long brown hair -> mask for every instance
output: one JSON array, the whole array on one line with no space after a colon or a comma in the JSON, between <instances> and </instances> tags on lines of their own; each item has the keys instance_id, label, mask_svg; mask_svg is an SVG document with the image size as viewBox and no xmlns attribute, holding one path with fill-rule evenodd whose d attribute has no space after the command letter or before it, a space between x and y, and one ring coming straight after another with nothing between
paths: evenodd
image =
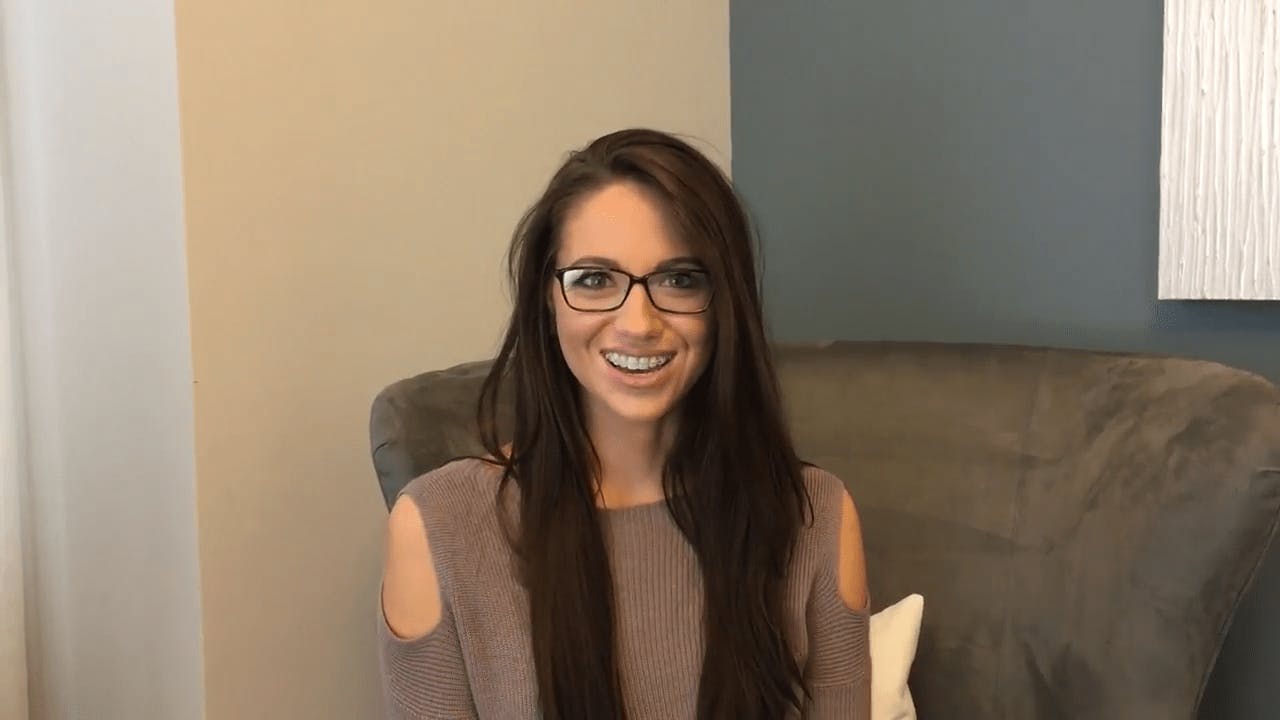
<instances>
[{"instance_id":1,"label":"long brown hair","mask_svg":"<svg viewBox=\"0 0 1280 720\"><path fill-rule=\"evenodd\" d=\"M808 692L784 628L783 586L800 527L813 517L797 457L783 417L779 389L764 329L749 220L731 184L715 165L686 142L655 130L635 129L612 133L571 154L516 228L507 261L514 302L508 330L481 392L478 419L485 449L505 468L499 498L512 480L519 490L518 528L508 533L529 598L533 652L542 714L549 720L624 717L615 644L613 585L594 493L598 462L580 410L580 388L560 352L547 299L559 237L567 214L587 195L615 181L635 182L652 191L708 271L713 283L713 345L709 362L678 408L678 432L662 474L667 507L698 558L704 583L706 648L697 705L699 718L779 718ZM500 444L497 421L498 393L505 388L513 392L514 420L509 454Z\"/></svg>"}]
</instances>

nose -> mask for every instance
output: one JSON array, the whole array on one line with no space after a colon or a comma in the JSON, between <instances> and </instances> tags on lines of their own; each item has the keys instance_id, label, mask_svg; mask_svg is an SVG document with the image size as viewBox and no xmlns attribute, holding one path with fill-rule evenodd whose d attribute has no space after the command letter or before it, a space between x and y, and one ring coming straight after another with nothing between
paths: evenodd
<instances>
[{"instance_id":1,"label":"nose","mask_svg":"<svg viewBox=\"0 0 1280 720\"><path fill-rule=\"evenodd\" d=\"M623 305L616 311L615 326L621 333L637 336L648 336L656 334L661 330L661 319L660 314L656 307L652 304L643 284L637 283L631 287L629 294L624 300Z\"/></svg>"}]
</instances>

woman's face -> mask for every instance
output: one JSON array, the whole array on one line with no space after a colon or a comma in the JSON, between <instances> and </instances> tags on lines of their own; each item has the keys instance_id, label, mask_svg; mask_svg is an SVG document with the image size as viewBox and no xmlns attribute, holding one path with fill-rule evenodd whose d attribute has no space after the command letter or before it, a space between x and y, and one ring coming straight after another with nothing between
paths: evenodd
<instances>
[{"instance_id":1,"label":"woman's face","mask_svg":"<svg viewBox=\"0 0 1280 720\"><path fill-rule=\"evenodd\" d=\"M582 312L568 305L558 281L553 279L550 292L559 344L566 363L584 390L584 410L592 423L615 421L657 423L676 407L706 367L710 353L711 310L696 314L676 314L656 309L641 283L634 284L621 307L608 312ZM583 198L566 216L555 260L556 268L619 269L637 277L659 270L701 270L686 242L674 233L662 210L646 189L633 183L615 182ZM580 306L609 292L603 288L613 280L607 274L589 271L569 274L565 279L571 298ZM706 282L705 275L676 273L662 280L666 290L658 290L660 303L682 302L679 293L696 282Z\"/></svg>"}]
</instances>

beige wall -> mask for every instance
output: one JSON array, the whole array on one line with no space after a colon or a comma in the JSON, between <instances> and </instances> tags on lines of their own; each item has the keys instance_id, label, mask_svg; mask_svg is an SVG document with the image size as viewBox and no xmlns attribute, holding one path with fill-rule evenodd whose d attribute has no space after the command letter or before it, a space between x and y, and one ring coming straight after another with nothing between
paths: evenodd
<instances>
[{"instance_id":1,"label":"beige wall","mask_svg":"<svg viewBox=\"0 0 1280 720\"><path fill-rule=\"evenodd\" d=\"M512 227L566 150L616 126L651 125L700 137L726 167L729 155L728 2L543 1L507 2L176 0L195 396L197 493L208 720L371 717L377 702L374 616L385 514L368 458L366 424L369 401L382 386L402 376L488 355L496 345L506 305L499 269Z\"/></svg>"}]
</instances>

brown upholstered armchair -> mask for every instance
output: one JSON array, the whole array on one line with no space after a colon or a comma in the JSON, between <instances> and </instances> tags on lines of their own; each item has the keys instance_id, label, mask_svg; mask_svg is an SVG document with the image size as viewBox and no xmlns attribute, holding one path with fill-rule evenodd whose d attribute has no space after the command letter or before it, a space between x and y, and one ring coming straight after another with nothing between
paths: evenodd
<instances>
[{"instance_id":1,"label":"brown upholstered armchair","mask_svg":"<svg viewBox=\"0 0 1280 720\"><path fill-rule=\"evenodd\" d=\"M1254 375L1206 361L1043 348L917 343L837 343L779 347L777 358L791 422L802 456L842 476L860 506L876 610L912 592L924 595L927 606L910 686L922 718L1193 718L1233 615L1276 533L1280 510L1280 389ZM473 432L475 398L488 363L476 362L396 382L377 397L371 414L373 462L388 506L407 481L455 456L480 451Z\"/></svg>"}]
</instances>

